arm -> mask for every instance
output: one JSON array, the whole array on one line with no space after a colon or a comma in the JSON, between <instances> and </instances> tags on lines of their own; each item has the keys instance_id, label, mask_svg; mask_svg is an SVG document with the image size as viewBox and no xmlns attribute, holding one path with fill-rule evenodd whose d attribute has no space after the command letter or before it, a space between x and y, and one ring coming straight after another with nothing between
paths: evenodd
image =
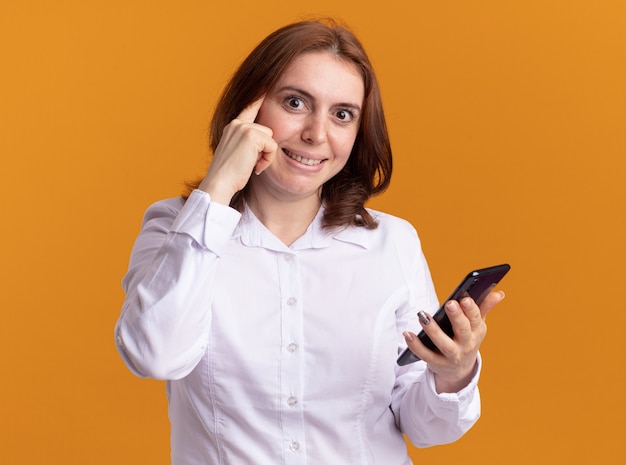
<instances>
[{"instance_id":1,"label":"arm","mask_svg":"<svg viewBox=\"0 0 626 465\"><path fill-rule=\"evenodd\" d=\"M444 350L444 354L437 354L424 347L413 333L405 333L405 338L399 346L399 354L408 346L423 360L403 367L396 366L396 381L392 395L392 408L399 428L415 446L424 447L452 442L460 438L480 417L480 397L477 385L481 368L481 362L478 349L485 335L484 316L501 298L500 293L495 293L483 302L482 312L472 301L469 309L456 304L449 315L456 332L465 333L459 340L450 338L434 323L422 326L437 345ZM416 247L405 251L404 257L414 257L407 265L406 282L411 294L408 302L398 313L400 333L405 330L405 322L414 317L418 309L433 313L438 307L436 295L418 240ZM405 249L411 243L407 240L403 240ZM469 302L463 302L464 307Z\"/></svg>"},{"instance_id":2,"label":"arm","mask_svg":"<svg viewBox=\"0 0 626 465\"><path fill-rule=\"evenodd\" d=\"M230 238L241 215L228 207L211 202L208 194L195 190L183 205L182 200L160 202L150 207L146 213L142 229L132 251L129 269L122 283L126 296L115 330L117 347L124 361L131 371L139 376L160 379L175 379L183 377L191 371L200 360L206 347L211 321L211 303L220 252Z\"/></svg>"},{"instance_id":3,"label":"arm","mask_svg":"<svg viewBox=\"0 0 626 465\"><path fill-rule=\"evenodd\" d=\"M438 444L453 442L462 436L480 417L480 397L477 385L481 367L481 359L478 351L486 333L485 316L505 295L501 292L495 292L488 295L479 308L470 297L459 302L452 301L446 305L446 310L454 328L455 337L450 339L432 319L428 322L420 321L421 325L442 353L437 353L426 348L413 333L405 332L405 338L408 345L422 360L413 364L413 373L401 373L413 381L407 386L406 378L397 386L402 395L397 407L400 427L414 445L422 447Z\"/></svg>"},{"instance_id":4,"label":"arm","mask_svg":"<svg viewBox=\"0 0 626 465\"><path fill-rule=\"evenodd\" d=\"M271 137L272 129L253 123L264 99L260 99L247 107L225 129L204 179L183 205L167 205L163 202L155 204L147 211L142 230L133 249L129 270L123 281L126 298L115 330L117 347L127 366L137 375L162 379L176 379L186 376L200 360L206 348L211 321L211 306L215 277L220 251L229 239L240 217L239 213L227 207L233 195L245 186L253 169L259 174L270 165L276 154L277 144Z\"/></svg>"},{"instance_id":5,"label":"arm","mask_svg":"<svg viewBox=\"0 0 626 465\"><path fill-rule=\"evenodd\" d=\"M480 395L477 385L480 373L481 365L479 356L472 379L464 388L454 393L438 393L435 384L435 376L423 360L397 369L401 373L398 377L394 395L395 402L392 406L400 429L416 447L426 447L454 442L464 435L475 423L480 415Z\"/></svg>"}]
</instances>

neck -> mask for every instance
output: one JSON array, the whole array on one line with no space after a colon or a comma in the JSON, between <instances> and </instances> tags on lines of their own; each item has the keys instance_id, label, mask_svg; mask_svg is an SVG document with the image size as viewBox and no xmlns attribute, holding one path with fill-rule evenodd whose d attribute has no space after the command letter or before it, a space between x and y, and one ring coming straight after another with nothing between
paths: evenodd
<instances>
[{"instance_id":1,"label":"neck","mask_svg":"<svg viewBox=\"0 0 626 465\"><path fill-rule=\"evenodd\" d=\"M276 199L262 189L258 189L252 184L246 197L246 201L251 210L264 226L285 244L289 246L304 234L318 212L322 202L318 195L294 199Z\"/></svg>"}]
</instances>

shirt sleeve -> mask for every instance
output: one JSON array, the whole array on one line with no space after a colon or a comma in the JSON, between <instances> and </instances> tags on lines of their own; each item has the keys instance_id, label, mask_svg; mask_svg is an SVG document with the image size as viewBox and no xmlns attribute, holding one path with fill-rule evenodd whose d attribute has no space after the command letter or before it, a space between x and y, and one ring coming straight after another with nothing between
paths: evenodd
<instances>
[{"instance_id":1,"label":"shirt sleeve","mask_svg":"<svg viewBox=\"0 0 626 465\"><path fill-rule=\"evenodd\" d=\"M416 362L410 365L415 365L411 371L400 375L395 391L393 410L400 428L412 444L418 447L426 447L454 442L466 433L476 422L480 415L480 397L477 385L482 363L479 355L473 378L467 386L457 393L436 393L434 375L427 367L425 362L421 361Z\"/></svg>"},{"instance_id":2,"label":"shirt sleeve","mask_svg":"<svg viewBox=\"0 0 626 465\"><path fill-rule=\"evenodd\" d=\"M396 382L393 390L391 407L398 427L415 447L425 447L453 442L458 439L473 426L480 416L480 397L478 387L478 381L482 363L479 355L474 375L468 385L457 393L436 393L434 374L422 360L403 366L396 366ZM439 306L429 270L421 248L419 239L415 233L416 241L404 241L405 245L409 243L415 244L415 249L407 252L405 256L413 258L411 263L407 265L407 284L411 290L409 300L406 306L400 313L399 321L406 321L414 316L421 309L433 314ZM406 348L406 344L401 337L398 354ZM399 323L399 333L405 328Z\"/></svg>"},{"instance_id":3,"label":"shirt sleeve","mask_svg":"<svg viewBox=\"0 0 626 465\"><path fill-rule=\"evenodd\" d=\"M182 199L172 199L155 203L146 212L140 233L132 250L128 273L123 277L122 285L126 295L120 316L115 327L116 345L123 360L130 370L138 376L159 379L179 379L190 373L202 357L207 344L211 321L211 304L214 288L214 280L221 251L229 241L241 215L229 207L211 202L208 194L195 189L184 203Z\"/></svg>"}]
</instances>

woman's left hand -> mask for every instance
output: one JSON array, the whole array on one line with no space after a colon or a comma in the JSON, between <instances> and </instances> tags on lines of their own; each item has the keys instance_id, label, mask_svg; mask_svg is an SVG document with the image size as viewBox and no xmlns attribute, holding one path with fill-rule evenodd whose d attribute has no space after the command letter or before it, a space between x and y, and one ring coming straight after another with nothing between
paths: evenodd
<instances>
[{"instance_id":1,"label":"woman's left hand","mask_svg":"<svg viewBox=\"0 0 626 465\"><path fill-rule=\"evenodd\" d=\"M458 301L450 301L445 305L445 310L451 322L455 337L450 338L431 317L429 323L420 322L423 329L440 351L439 353L429 349L412 333L406 331L405 336L408 347L425 362L434 373L437 392L457 392L466 386L474 375L479 347L486 336L487 328L485 321L487 315L504 297L504 293L500 291L490 293L483 301L479 307L471 298L467 297Z\"/></svg>"}]
</instances>

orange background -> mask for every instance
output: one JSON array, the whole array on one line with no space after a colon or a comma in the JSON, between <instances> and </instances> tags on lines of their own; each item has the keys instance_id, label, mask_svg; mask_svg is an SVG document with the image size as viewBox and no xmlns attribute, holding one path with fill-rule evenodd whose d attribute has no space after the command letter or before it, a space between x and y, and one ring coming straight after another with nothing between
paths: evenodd
<instances>
[{"instance_id":1,"label":"orange background","mask_svg":"<svg viewBox=\"0 0 626 465\"><path fill-rule=\"evenodd\" d=\"M138 0L80 1L3 1L0 5L0 127L1 268L0 383L0 462L15 464L167 464L170 457L164 383L135 378L125 369L113 345L113 327L123 299L120 283L143 212L152 201L180 193L183 181L203 173L207 161L206 127L216 99L230 73L257 42L269 32L310 12L344 18L364 41L379 74L396 158L393 187L370 205L409 219L420 232L441 299L469 269L508 261L513 270L503 283L508 299L489 317L490 331L484 345L483 418L466 436L453 445L410 451L416 463L519 464L614 463L625 456L626 411L624 282L626 115L626 8L623 1L581 0L386 1L365 6L361 0L318 0L312 10L293 1L237 2Z\"/></svg>"}]
</instances>

